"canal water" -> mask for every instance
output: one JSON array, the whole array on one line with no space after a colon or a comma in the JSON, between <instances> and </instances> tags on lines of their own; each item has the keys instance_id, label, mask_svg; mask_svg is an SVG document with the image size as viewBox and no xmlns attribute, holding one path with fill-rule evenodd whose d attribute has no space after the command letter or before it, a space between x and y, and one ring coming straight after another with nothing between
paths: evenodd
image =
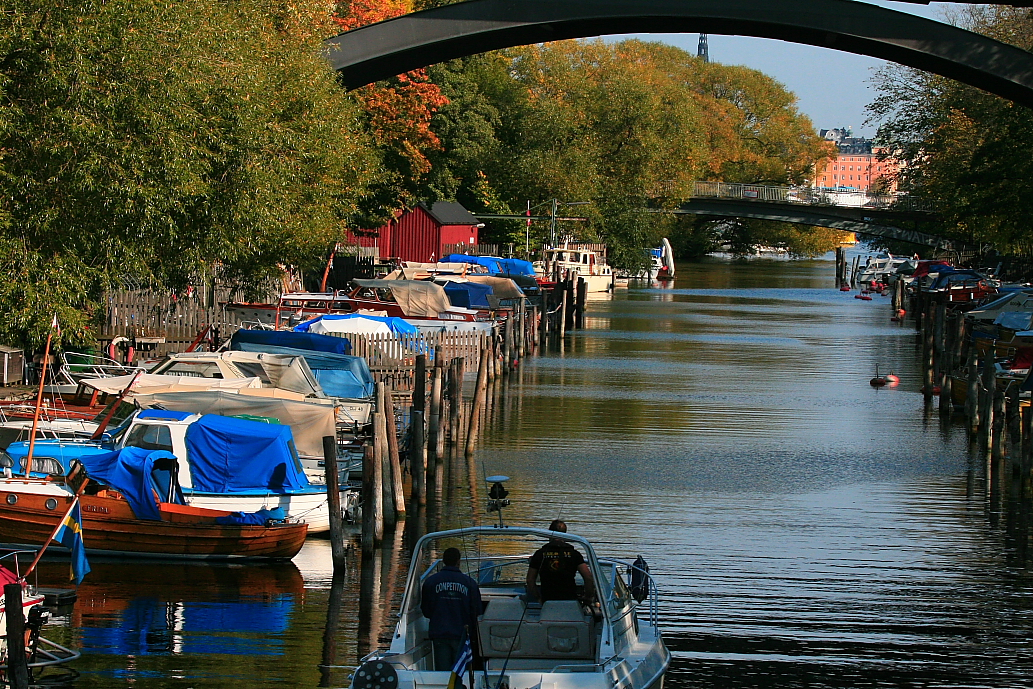
<instances>
[{"instance_id":1,"label":"canal water","mask_svg":"<svg viewBox=\"0 0 1033 689\"><path fill-rule=\"evenodd\" d=\"M668 687L993 687L1033 685L1033 600L1026 548L1013 519L987 501L981 462L970 455L964 433L923 408L913 327L891 323L887 297L865 302L834 289L832 261L716 260L680 266L678 281L666 288L631 288L589 303L585 329L572 333L563 350L528 359L497 400L473 466L451 471L442 492L443 505L429 507L432 529L487 521L479 501L469 492L469 475L508 474L513 505L506 511L507 522L544 525L558 516L609 556L646 558L662 589L661 623L674 658ZM45 635L83 650L72 683L78 687L344 686L355 660L390 632L391 611L406 565L405 550L421 520L413 519L369 562L352 555L348 570L333 579L327 541L311 539L293 563L256 566L169 565L95 561L72 612L54 618ZM902 378L897 389L874 389L867 384L877 369ZM44 575L55 581L67 575L67 564L47 563Z\"/></svg>"}]
</instances>

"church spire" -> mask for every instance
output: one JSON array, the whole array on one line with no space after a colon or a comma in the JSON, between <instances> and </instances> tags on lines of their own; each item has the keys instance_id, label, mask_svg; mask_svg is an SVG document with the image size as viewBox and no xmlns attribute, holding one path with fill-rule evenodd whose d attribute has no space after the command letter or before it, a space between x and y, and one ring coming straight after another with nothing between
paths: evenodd
<instances>
[{"instance_id":1,"label":"church spire","mask_svg":"<svg viewBox=\"0 0 1033 689\"><path fill-rule=\"evenodd\" d=\"M709 57L707 37L707 33L700 33L697 53L697 57L701 58L705 62L709 62Z\"/></svg>"}]
</instances>

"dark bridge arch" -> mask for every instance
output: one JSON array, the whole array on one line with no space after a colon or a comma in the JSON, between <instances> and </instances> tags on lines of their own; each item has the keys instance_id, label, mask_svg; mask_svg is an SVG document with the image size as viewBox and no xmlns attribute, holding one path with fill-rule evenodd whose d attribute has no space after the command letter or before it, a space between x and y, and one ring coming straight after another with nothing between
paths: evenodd
<instances>
[{"instance_id":1,"label":"dark bridge arch","mask_svg":"<svg viewBox=\"0 0 1033 689\"><path fill-rule=\"evenodd\" d=\"M889 238L917 245L928 246L945 250L955 250L961 248L958 244L945 238L891 224L905 219L904 214L878 210L747 201L735 201L711 199L693 199L686 202L673 213L730 218L751 218L830 228Z\"/></svg>"},{"instance_id":2,"label":"dark bridge arch","mask_svg":"<svg viewBox=\"0 0 1033 689\"><path fill-rule=\"evenodd\" d=\"M892 61L963 82L1033 108L1033 54L974 33L920 17L851 0L589 0L472 0L403 16L357 29L327 40L328 56L347 88L355 88L411 70L450 59L518 45L612 34L694 32L762 37L831 48Z\"/></svg>"}]
</instances>

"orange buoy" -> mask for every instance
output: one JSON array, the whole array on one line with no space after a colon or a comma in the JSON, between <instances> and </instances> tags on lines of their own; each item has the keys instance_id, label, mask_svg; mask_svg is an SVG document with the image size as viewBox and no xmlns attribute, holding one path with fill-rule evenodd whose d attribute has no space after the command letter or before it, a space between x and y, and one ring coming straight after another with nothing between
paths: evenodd
<instances>
[{"instance_id":1,"label":"orange buoy","mask_svg":"<svg viewBox=\"0 0 1033 689\"><path fill-rule=\"evenodd\" d=\"M888 374L884 377L888 383L899 383L899 378L897 375L893 374Z\"/></svg>"},{"instance_id":2,"label":"orange buoy","mask_svg":"<svg viewBox=\"0 0 1033 689\"><path fill-rule=\"evenodd\" d=\"M871 301L872 297L866 294L862 295L859 295L858 298L864 300Z\"/></svg>"}]
</instances>

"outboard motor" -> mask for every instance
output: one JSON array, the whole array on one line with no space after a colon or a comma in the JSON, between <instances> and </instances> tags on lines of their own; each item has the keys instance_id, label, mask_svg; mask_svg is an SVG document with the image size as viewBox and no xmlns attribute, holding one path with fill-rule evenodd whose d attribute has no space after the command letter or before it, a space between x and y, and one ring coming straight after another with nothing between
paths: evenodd
<instances>
[{"instance_id":1,"label":"outboard motor","mask_svg":"<svg viewBox=\"0 0 1033 689\"><path fill-rule=\"evenodd\" d=\"M648 578L649 566L640 554L631 567L630 578L630 587L631 593L635 600L640 603L648 597L649 591L649 576Z\"/></svg>"}]
</instances>

